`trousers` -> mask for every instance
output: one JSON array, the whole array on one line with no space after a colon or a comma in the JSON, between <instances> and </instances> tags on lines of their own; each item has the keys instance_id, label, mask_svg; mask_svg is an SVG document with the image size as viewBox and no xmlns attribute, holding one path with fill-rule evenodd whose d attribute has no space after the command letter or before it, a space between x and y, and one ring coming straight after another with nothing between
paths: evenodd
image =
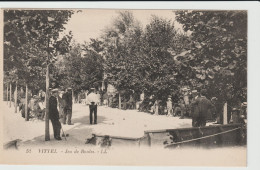
<instances>
[{"instance_id":1,"label":"trousers","mask_svg":"<svg viewBox=\"0 0 260 170\"><path fill-rule=\"evenodd\" d=\"M192 126L195 127L202 127L206 126L206 117L202 116L197 116L199 117L193 117L192 120Z\"/></svg>"},{"instance_id":2,"label":"trousers","mask_svg":"<svg viewBox=\"0 0 260 170\"><path fill-rule=\"evenodd\" d=\"M64 108L63 122L63 124L66 124L66 120L67 120L67 123L70 124L71 124L72 113L72 109L70 109Z\"/></svg>"},{"instance_id":3,"label":"trousers","mask_svg":"<svg viewBox=\"0 0 260 170\"><path fill-rule=\"evenodd\" d=\"M90 124L92 124L93 122L93 115L94 113L94 124L97 124L97 105L89 105L90 113Z\"/></svg>"},{"instance_id":4,"label":"trousers","mask_svg":"<svg viewBox=\"0 0 260 170\"><path fill-rule=\"evenodd\" d=\"M54 138L60 137L61 124L59 120L57 119L51 119L52 127L53 125Z\"/></svg>"}]
</instances>

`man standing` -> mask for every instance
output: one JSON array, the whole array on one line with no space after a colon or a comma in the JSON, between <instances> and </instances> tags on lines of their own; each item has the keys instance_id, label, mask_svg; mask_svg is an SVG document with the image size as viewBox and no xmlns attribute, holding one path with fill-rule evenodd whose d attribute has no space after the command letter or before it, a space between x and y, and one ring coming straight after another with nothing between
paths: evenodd
<instances>
[{"instance_id":1,"label":"man standing","mask_svg":"<svg viewBox=\"0 0 260 170\"><path fill-rule=\"evenodd\" d=\"M192 118L192 125L193 127L197 127L198 125L197 119L195 118L197 118L199 114L198 106L199 105L195 104L196 99L199 97L198 94L197 90L192 90L192 98L190 108L191 108L191 112L190 114L192 115L190 115Z\"/></svg>"},{"instance_id":2,"label":"man standing","mask_svg":"<svg viewBox=\"0 0 260 170\"><path fill-rule=\"evenodd\" d=\"M54 137L57 140L62 140L60 136L61 124L59 121L59 113L57 107L57 101L58 93L58 89L54 89L51 91L51 95L49 99L49 118L51 121L53 127Z\"/></svg>"},{"instance_id":3,"label":"man standing","mask_svg":"<svg viewBox=\"0 0 260 170\"><path fill-rule=\"evenodd\" d=\"M71 88L67 88L65 93L63 95L63 99L65 102L64 113L63 120L63 124L66 124L66 118L67 120L67 124L69 125L73 125L72 121L71 123L72 113L72 90Z\"/></svg>"},{"instance_id":4,"label":"man standing","mask_svg":"<svg viewBox=\"0 0 260 170\"><path fill-rule=\"evenodd\" d=\"M90 93L87 98L89 106L90 114L90 124L92 124L93 122L93 114L94 112L94 124L97 124L97 106L99 102L99 98L98 97L96 93L95 95L95 88L91 88Z\"/></svg>"},{"instance_id":5,"label":"man standing","mask_svg":"<svg viewBox=\"0 0 260 170\"><path fill-rule=\"evenodd\" d=\"M180 98L179 102L180 112L181 110L181 115L180 119L184 119L184 117L186 114L186 110L185 103L183 99L184 98Z\"/></svg>"},{"instance_id":6,"label":"man standing","mask_svg":"<svg viewBox=\"0 0 260 170\"><path fill-rule=\"evenodd\" d=\"M201 96L196 99L193 104L194 110L192 118L193 118L193 126L196 127L202 127L206 126L206 120L210 113L209 112L214 106L211 102L211 101L206 98L206 90L204 89L202 90L201 91Z\"/></svg>"}]
</instances>

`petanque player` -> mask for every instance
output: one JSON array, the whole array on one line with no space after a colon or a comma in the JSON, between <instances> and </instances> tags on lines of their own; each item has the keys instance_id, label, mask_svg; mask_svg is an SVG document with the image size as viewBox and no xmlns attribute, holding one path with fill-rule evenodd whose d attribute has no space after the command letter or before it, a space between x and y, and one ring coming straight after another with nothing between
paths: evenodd
<instances>
[{"instance_id":1,"label":"petanque player","mask_svg":"<svg viewBox=\"0 0 260 170\"><path fill-rule=\"evenodd\" d=\"M198 110L198 106L199 105L195 104L196 99L200 96L198 96L198 91L196 90L192 90L192 97L190 106L191 110L191 114L190 115L192 118L192 125L193 127L197 127L198 126L197 117L199 111Z\"/></svg>"},{"instance_id":2,"label":"petanque player","mask_svg":"<svg viewBox=\"0 0 260 170\"><path fill-rule=\"evenodd\" d=\"M61 124L59 120L59 113L57 107L57 101L58 93L58 89L54 89L51 91L51 95L49 99L49 118L51 121L53 127L54 137L57 140L62 140L60 136Z\"/></svg>"},{"instance_id":3,"label":"petanque player","mask_svg":"<svg viewBox=\"0 0 260 170\"><path fill-rule=\"evenodd\" d=\"M95 88L91 88L90 93L87 98L89 106L90 114L90 124L97 124L97 106L99 102L99 99L97 95L94 91L95 91ZM93 113L94 115L94 123L93 120Z\"/></svg>"},{"instance_id":4,"label":"petanque player","mask_svg":"<svg viewBox=\"0 0 260 170\"><path fill-rule=\"evenodd\" d=\"M73 125L72 121L71 123L72 113L72 90L71 88L67 88L65 94L64 92L63 96L62 100L63 98L65 102L64 113L63 120L63 124L66 124L66 120L68 125Z\"/></svg>"},{"instance_id":5,"label":"petanque player","mask_svg":"<svg viewBox=\"0 0 260 170\"><path fill-rule=\"evenodd\" d=\"M210 112L210 110L215 107L214 106L211 101L206 98L206 93L207 93L205 89L204 89L199 93L201 94L199 98L198 96L193 103L193 108L194 106L195 110L193 113L193 120L192 125L195 127L202 127L206 126L206 120L209 116Z\"/></svg>"}]
</instances>

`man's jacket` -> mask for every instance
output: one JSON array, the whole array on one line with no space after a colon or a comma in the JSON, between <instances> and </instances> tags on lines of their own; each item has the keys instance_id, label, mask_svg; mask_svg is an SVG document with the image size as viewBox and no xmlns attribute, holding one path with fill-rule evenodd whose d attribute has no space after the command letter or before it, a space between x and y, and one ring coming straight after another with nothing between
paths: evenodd
<instances>
[{"instance_id":1,"label":"man's jacket","mask_svg":"<svg viewBox=\"0 0 260 170\"><path fill-rule=\"evenodd\" d=\"M192 106L193 110L192 117L210 117L210 110L215 106L211 103L212 102L205 97L203 96L201 97L199 97L192 102Z\"/></svg>"},{"instance_id":2,"label":"man's jacket","mask_svg":"<svg viewBox=\"0 0 260 170\"><path fill-rule=\"evenodd\" d=\"M62 98L65 102L65 109L72 109L72 94L68 92L64 93Z\"/></svg>"},{"instance_id":3,"label":"man's jacket","mask_svg":"<svg viewBox=\"0 0 260 170\"><path fill-rule=\"evenodd\" d=\"M53 96L52 95L49 99L49 119L56 120L60 119L59 118L59 113L57 107L57 99Z\"/></svg>"}]
</instances>

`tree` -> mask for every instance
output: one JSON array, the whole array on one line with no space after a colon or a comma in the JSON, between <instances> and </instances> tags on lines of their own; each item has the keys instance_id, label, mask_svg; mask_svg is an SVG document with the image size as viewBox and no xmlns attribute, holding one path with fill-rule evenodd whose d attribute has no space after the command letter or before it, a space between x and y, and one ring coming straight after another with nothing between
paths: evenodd
<instances>
[{"instance_id":1,"label":"tree","mask_svg":"<svg viewBox=\"0 0 260 170\"><path fill-rule=\"evenodd\" d=\"M34 37L29 35L26 24L27 21L30 20L29 13L25 11L17 10L5 10L4 13L4 62L4 71L6 75L9 75L10 83L19 81L19 85L26 86L29 82L29 88L35 89L35 87L39 87L39 85L43 84L41 80L41 76L43 75L42 62L43 64L42 52L38 50ZM34 82L30 80L35 79Z\"/></svg>"},{"instance_id":2,"label":"tree","mask_svg":"<svg viewBox=\"0 0 260 170\"><path fill-rule=\"evenodd\" d=\"M52 72L56 73L55 78L58 85L58 86L66 88L70 87L73 88L74 91L79 91L81 88L82 81L80 77L81 73L81 66L82 62L81 55L82 51L81 48L82 48L80 44L72 44L70 50L64 55L59 55L53 69L57 70Z\"/></svg>"},{"instance_id":3,"label":"tree","mask_svg":"<svg viewBox=\"0 0 260 170\"><path fill-rule=\"evenodd\" d=\"M179 23L183 24L183 29L186 31L191 31L190 37L192 41L190 48L182 55L175 57L176 61L186 64L187 70L189 70L187 78L193 80L207 88L210 93L209 96L217 96L222 102L230 98L234 103L237 100L242 101L246 101L247 77L247 11L178 11L176 14L176 18Z\"/></svg>"},{"instance_id":4,"label":"tree","mask_svg":"<svg viewBox=\"0 0 260 170\"><path fill-rule=\"evenodd\" d=\"M102 86L101 85L103 79L104 69L104 59L102 55L103 47L103 42L97 39L91 39L90 43L87 45L86 43L83 47L84 57L83 55L82 62L82 68L81 72L82 72L81 76L83 83L83 89L86 90L94 87L95 88L97 89Z\"/></svg>"},{"instance_id":5,"label":"tree","mask_svg":"<svg viewBox=\"0 0 260 170\"><path fill-rule=\"evenodd\" d=\"M181 42L188 41L183 44L188 47L189 41L188 37L178 33L177 32L172 21L154 16L152 16L150 23L145 27L144 32L138 21L135 20L132 13L127 11L119 13L118 17L114 21L111 27L107 28L104 32L104 36L102 38L104 49L105 63L104 67L108 82L112 84L120 91L133 90L139 94L145 91L147 97L154 95L156 99L164 100L165 101L169 95L174 94L178 89L178 78L177 74L180 70L180 68L172 58L172 53L167 50L172 47L178 53L182 47L178 47L176 42Z\"/></svg>"},{"instance_id":6,"label":"tree","mask_svg":"<svg viewBox=\"0 0 260 170\"><path fill-rule=\"evenodd\" d=\"M73 43L71 48L68 53L64 55L60 55L55 63L55 67L52 69L56 69L55 79L59 82L59 86L65 87L72 87L76 95L82 90L88 90L94 86L97 90L100 86L103 78L103 63L104 65L103 57L100 52L103 52L102 42L97 39L91 39L91 43L86 43L83 45Z\"/></svg>"},{"instance_id":7,"label":"tree","mask_svg":"<svg viewBox=\"0 0 260 170\"><path fill-rule=\"evenodd\" d=\"M30 75L36 67L30 67L33 65L30 61L37 62L41 64L41 68L47 68L46 71L46 133L45 140L49 140L49 133L48 104L49 72L49 64L55 60L55 55L59 52L64 53L64 47L60 46L64 43L58 43L64 39L59 40L59 33L65 29L64 26L68 21L73 12L72 10L5 10L5 18L4 22L5 36L4 44L9 45L5 48L7 52L5 55L6 61L10 61L15 63L16 68L18 68L20 73L24 72L23 79L28 83L31 79ZM17 49L18 55L13 55L11 50L14 48ZM37 56L37 59L34 61L33 57ZM36 76L40 75L36 71ZM11 55L7 54L11 52ZM41 58L42 56L43 60Z\"/></svg>"},{"instance_id":8,"label":"tree","mask_svg":"<svg viewBox=\"0 0 260 170\"><path fill-rule=\"evenodd\" d=\"M176 37L177 33L172 22L169 20L157 17L158 16L152 16L151 22L146 26L143 38L143 42L144 46L143 50L144 54L142 57L142 65L141 69L142 77L141 82L148 96L153 95L158 99L165 101L170 94L174 93L177 88L177 83L175 75L177 71L177 68L174 62L170 53L167 49L172 46L175 37Z\"/></svg>"},{"instance_id":9,"label":"tree","mask_svg":"<svg viewBox=\"0 0 260 170\"><path fill-rule=\"evenodd\" d=\"M140 77L138 73L138 69L135 67L138 67L139 59L141 52L142 45L141 44L142 29L139 22L135 20L133 14L128 11L122 11L118 13L118 17L114 21L111 26L104 31L104 35L102 38L104 49L105 63L104 67L105 73L107 77L107 81L116 87L119 91L124 90L131 90L140 91Z\"/></svg>"}]
</instances>

